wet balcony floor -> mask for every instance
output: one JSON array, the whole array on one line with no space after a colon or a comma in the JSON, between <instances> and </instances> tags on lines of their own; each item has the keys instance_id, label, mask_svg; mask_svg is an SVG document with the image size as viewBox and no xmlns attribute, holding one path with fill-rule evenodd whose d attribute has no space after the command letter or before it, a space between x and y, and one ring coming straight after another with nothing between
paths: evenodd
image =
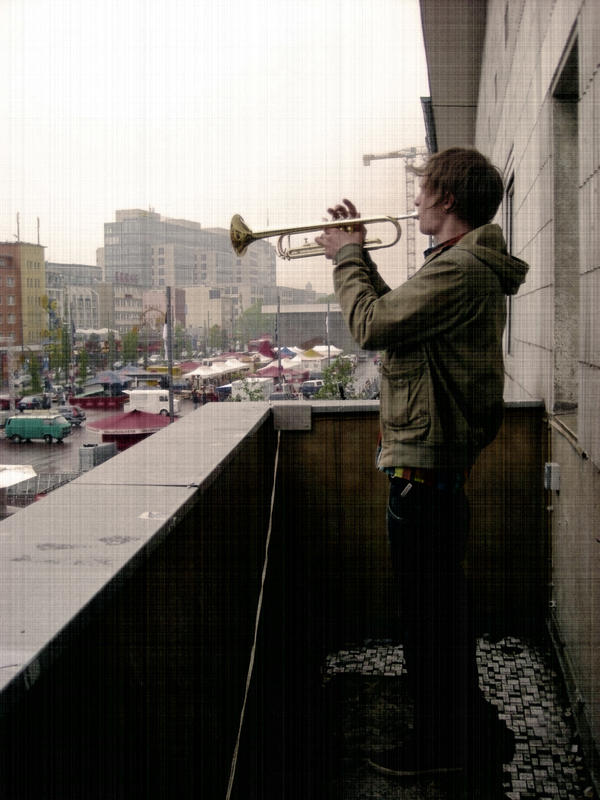
<instances>
[{"instance_id":1,"label":"wet balcony floor","mask_svg":"<svg viewBox=\"0 0 600 800\"><path fill-rule=\"evenodd\" d=\"M504 767L502 793L511 800L579 800L596 797L589 772L584 761L566 694L549 646L514 637L508 637L498 642L479 639L478 656L481 685L486 697L497 706L500 715L515 734L516 750L513 761ZM403 675L402 647L385 642L367 642L364 646L339 651L327 658L325 670L331 685L338 684L336 693L339 715L343 730L341 778L337 796L346 800L435 800L473 799L465 791L460 778L420 779L394 779L381 776L369 767L364 757L369 753L390 748L401 743L410 727L410 704Z\"/></svg>"}]
</instances>

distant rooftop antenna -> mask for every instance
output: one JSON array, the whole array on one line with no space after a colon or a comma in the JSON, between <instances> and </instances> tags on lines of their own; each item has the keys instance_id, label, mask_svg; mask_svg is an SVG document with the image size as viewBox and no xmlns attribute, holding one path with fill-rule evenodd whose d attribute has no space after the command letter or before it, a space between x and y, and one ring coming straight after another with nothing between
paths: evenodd
<instances>
[{"instance_id":1,"label":"distant rooftop antenna","mask_svg":"<svg viewBox=\"0 0 600 800\"><path fill-rule=\"evenodd\" d=\"M40 219L41 218L37 217L37 241L38 247L40 244Z\"/></svg>"},{"instance_id":2,"label":"distant rooftop antenna","mask_svg":"<svg viewBox=\"0 0 600 800\"><path fill-rule=\"evenodd\" d=\"M16 239L17 237L17 242L20 242L20 216L18 211L16 215L17 228L17 232Z\"/></svg>"}]
</instances>

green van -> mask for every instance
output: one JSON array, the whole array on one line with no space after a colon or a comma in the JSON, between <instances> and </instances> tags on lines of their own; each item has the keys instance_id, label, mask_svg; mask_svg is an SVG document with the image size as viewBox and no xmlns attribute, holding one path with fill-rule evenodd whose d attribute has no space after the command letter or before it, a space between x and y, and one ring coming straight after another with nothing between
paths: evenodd
<instances>
[{"instance_id":1,"label":"green van","mask_svg":"<svg viewBox=\"0 0 600 800\"><path fill-rule=\"evenodd\" d=\"M32 439L44 439L47 443L51 443L53 439L60 441L71 432L71 425L62 415L54 413L32 415L22 414L9 417L5 425L5 436L12 441L17 442L28 441Z\"/></svg>"}]
</instances>

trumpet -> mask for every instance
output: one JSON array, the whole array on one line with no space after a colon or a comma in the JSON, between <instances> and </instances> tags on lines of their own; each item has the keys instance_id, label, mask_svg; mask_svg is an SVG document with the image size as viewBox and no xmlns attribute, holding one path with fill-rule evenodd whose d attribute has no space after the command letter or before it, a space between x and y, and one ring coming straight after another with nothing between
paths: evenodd
<instances>
[{"instance_id":1,"label":"trumpet","mask_svg":"<svg viewBox=\"0 0 600 800\"><path fill-rule=\"evenodd\" d=\"M293 248L289 246L289 237L295 235L313 231L321 231L331 227L346 228L351 232L353 225L364 225L376 223L389 223L395 228L395 237L388 243L382 243L381 239L371 239L364 242L365 249L373 250L390 247L396 244L401 236L400 220L409 220L418 218L418 212L414 211L408 214L394 217L386 215L378 217L346 219L300 226L290 228L274 229L257 232L253 232L247 225L241 216L237 214L232 217L230 229L230 236L233 249L238 256L243 256L249 245L256 241L267 238L278 237L277 254L286 260L324 255L324 248L316 243L305 243L300 246ZM286 248L283 243L288 236L288 245Z\"/></svg>"}]
</instances>

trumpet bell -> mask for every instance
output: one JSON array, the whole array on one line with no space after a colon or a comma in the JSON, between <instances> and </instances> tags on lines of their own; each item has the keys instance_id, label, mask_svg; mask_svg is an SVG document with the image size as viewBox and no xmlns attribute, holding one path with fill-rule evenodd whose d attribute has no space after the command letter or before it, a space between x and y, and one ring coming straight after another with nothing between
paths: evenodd
<instances>
[{"instance_id":1,"label":"trumpet bell","mask_svg":"<svg viewBox=\"0 0 600 800\"><path fill-rule=\"evenodd\" d=\"M247 250L248 246L256 240L251 230L239 214L235 214L232 218L230 226L230 237L233 249L238 256L243 256Z\"/></svg>"}]
</instances>

